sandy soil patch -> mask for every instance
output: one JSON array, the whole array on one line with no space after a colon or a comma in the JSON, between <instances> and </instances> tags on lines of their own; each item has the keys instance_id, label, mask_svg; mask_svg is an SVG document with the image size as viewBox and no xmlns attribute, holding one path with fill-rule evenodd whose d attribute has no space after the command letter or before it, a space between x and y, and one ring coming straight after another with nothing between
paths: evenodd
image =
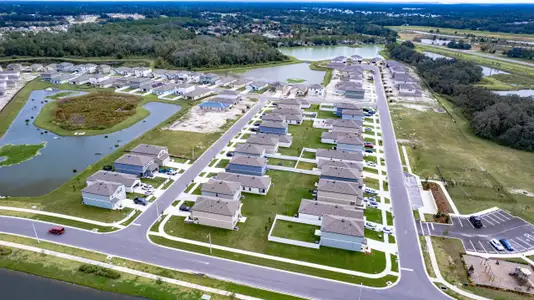
<instances>
[{"instance_id":1,"label":"sandy soil patch","mask_svg":"<svg viewBox=\"0 0 534 300\"><path fill-rule=\"evenodd\" d=\"M36 78L38 76L34 74L25 73L21 73L20 77L15 87L10 87L6 88L4 96L0 96L0 111L7 105L18 91L24 87L26 83Z\"/></svg>"},{"instance_id":2,"label":"sandy soil patch","mask_svg":"<svg viewBox=\"0 0 534 300\"><path fill-rule=\"evenodd\" d=\"M427 111L433 110L434 109L430 106L426 105L415 104L403 103L397 103L400 105L407 108L413 109L424 112Z\"/></svg>"},{"instance_id":3,"label":"sandy soil patch","mask_svg":"<svg viewBox=\"0 0 534 300\"><path fill-rule=\"evenodd\" d=\"M247 105L253 106L255 103L247 98L240 103L229 110L221 112L204 111L197 105L190 111L186 118L179 120L171 125L168 130L186 131L204 133L209 133L218 132L222 126L226 124L227 120L232 120L243 114L243 110L246 110Z\"/></svg>"},{"instance_id":4,"label":"sandy soil patch","mask_svg":"<svg viewBox=\"0 0 534 300\"><path fill-rule=\"evenodd\" d=\"M530 197L534 197L534 193L524 190L520 189L512 189L511 188L510 193L517 194L519 194Z\"/></svg>"}]
</instances>

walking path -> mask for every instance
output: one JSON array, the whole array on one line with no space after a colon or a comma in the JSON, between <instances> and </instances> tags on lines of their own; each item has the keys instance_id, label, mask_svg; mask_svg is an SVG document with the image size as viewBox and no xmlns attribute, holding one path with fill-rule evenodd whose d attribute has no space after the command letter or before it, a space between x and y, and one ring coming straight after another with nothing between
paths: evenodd
<instances>
[{"instance_id":1,"label":"walking path","mask_svg":"<svg viewBox=\"0 0 534 300\"><path fill-rule=\"evenodd\" d=\"M81 257L54 251L46 250L41 248L19 244L9 242L0 240L0 245L43 254L65 259L76 261L81 263L94 265L114 270L120 272L155 280L160 280L164 282L181 286L187 288L199 290L213 294L223 295L229 297L234 296L235 298L249 300L260 300L260 298L256 298L240 294L204 286L183 281L156 275L110 264Z\"/></svg>"}]
</instances>

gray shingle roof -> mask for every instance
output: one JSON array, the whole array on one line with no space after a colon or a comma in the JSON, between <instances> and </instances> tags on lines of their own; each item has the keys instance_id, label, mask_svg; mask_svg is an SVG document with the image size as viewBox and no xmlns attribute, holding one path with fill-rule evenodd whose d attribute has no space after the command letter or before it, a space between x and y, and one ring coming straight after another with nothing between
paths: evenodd
<instances>
[{"instance_id":1,"label":"gray shingle roof","mask_svg":"<svg viewBox=\"0 0 534 300\"><path fill-rule=\"evenodd\" d=\"M360 172L363 171L363 165L360 163L349 162L339 161L325 160L327 159L322 159L318 161L317 166L320 169L324 168L328 166L332 166L345 168L358 169Z\"/></svg>"},{"instance_id":2,"label":"gray shingle roof","mask_svg":"<svg viewBox=\"0 0 534 300\"><path fill-rule=\"evenodd\" d=\"M343 109L342 111L342 115L350 115L359 116L363 116L363 110L357 109Z\"/></svg>"},{"instance_id":3,"label":"gray shingle roof","mask_svg":"<svg viewBox=\"0 0 534 300\"><path fill-rule=\"evenodd\" d=\"M364 194L358 183L349 182L345 181L340 181L324 179L320 179L317 188L318 191L331 192L349 195L353 195L359 197Z\"/></svg>"},{"instance_id":4,"label":"gray shingle roof","mask_svg":"<svg viewBox=\"0 0 534 300\"><path fill-rule=\"evenodd\" d=\"M153 145L147 144L140 144L130 151L132 152L130 153L139 154L154 156L158 155L162 150L168 151L168 148L164 146Z\"/></svg>"},{"instance_id":5,"label":"gray shingle roof","mask_svg":"<svg viewBox=\"0 0 534 300\"><path fill-rule=\"evenodd\" d=\"M246 142L252 144L275 146L279 143L279 141L278 137L275 137L260 133L258 134L252 135L248 138L247 138Z\"/></svg>"},{"instance_id":6,"label":"gray shingle roof","mask_svg":"<svg viewBox=\"0 0 534 300\"><path fill-rule=\"evenodd\" d=\"M265 121L265 120L261 122L260 127L274 128L278 128L287 129L288 127L289 126L285 123L281 122Z\"/></svg>"},{"instance_id":7,"label":"gray shingle roof","mask_svg":"<svg viewBox=\"0 0 534 300\"><path fill-rule=\"evenodd\" d=\"M340 138L344 136L353 136L362 137L362 133L361 131L357 133L356 132L336 131L328 131L330 132L325 132L321 133L321 138L324 139L332 139L337 141Z\"/></svg>"},{"instance_id":8,"label":"gray shingle roof","mask_svg":"<svg viewBox=\"0 0 534 300\"><path fill-rule=\"evenodd\" d=\"M260 155L264 153L265 151L266 150L262 147L257 145L246 143L245 144L241 144L235 148L235 153L239 152L240 153L253 154Z\"/></svg>"},{"instance_id":9,"label":"gray shingle roof","mask_svg":"<svg viewBox=\"0 0 534 300\"><path fill-rule=\"evenodd\" d=\"M360 161L364 158L363 157L362 153L344 151L340 150L320 149L318 149L316 153L316 158L336 159L352 161Z\"/></svg>"},{"instance_id":10,"label":"gray shingle roof","mask_svg":"<svg viewBox=\"0 0 534 300\"><path fill-rule=\"evenodd\" d=\"M301 103L302 102L297 99L292 100L290 99L283 99L278 102L279 104L290 105L298 106L300 108Z\"/></svg>"},{"instance_id":11,"label":"gray shingle roof","mask_svg":"<svg viewBox=\"0 0 534 300\"><path fill-rule=\"evenodd\" d=\"M233 195L238 192L241 188L241 186L239 183L227 181L217 180L211 179L206 183L202 184L201 190L202 192L221 193L219 194Z\"/></svg>"},{"instance_id":12,"label":"gray shingle roof","mask_svg":"<svg viewBox=\"0 0 534 300\"><path fill-rule=\"evenodd\" d=\"M321 228L321 232L326 232L339 234L358 237L364 237L364 223L363 219L354 219L327 215L323 218Z\"/></svg>"},{"instance_id":13,"label":"gray shingle roof","mask_svg":"<svg viewBox=\"0 0 534 300\"><path fill-rule=\"evenodd\" d=\"M88 186L83 189L82 192L98 195L105 196L109 196L113 195L122 184L116 183L107 182L99 181Z\"/></svg>"},{"instance_id":14,"label":"gray shingle roof","mask_svg":"<svg viewBox=\"0 0 534 300\"><path fill-rule=\"evenodd\" d=\"M333 166L327 166L321 169L321 176L328 176L340 178L353 179L361 179L362 175L359 169L355 169L345 168Z\"/></svg>"},{"instance_id":15,"label":"gray shingle roof","mask_svg":"<svg viewBox=\"0 0 534 300\"><path fill-rule=\"evenodd\" d=\"M115 163L130 165L141 166L145 166L152 163L153 162L153 158L149 156L132 154L125 154L115 161Z\"/></svg>"},{"instance_id":16,"label":"gray shingle roof","mask_svg":"<svg viewBox=\"0 0 534 300\"><path fill-rule=\"evenodd\" d=\"M284 122L286 119L287 118L283 115L275 113L267 113L262 116L262 120L280 122Z\"/></svg>"},{"instance_id":17,"label":"gray shingle roof","mask_svg":"<svg viewBox=\"0 0 534 300\"><path fill-rule=\"evenodd\" d=\"M129 174L100 170L99 171L88 177L86 181L103 181L122 184L130 188L135 182L139 180L137 176Z\"/></svg>"},{"instance_id":18,"label":"gray shingle roof","mask_svg":"<svg viewBox=\"0 0 534 300\"><path fill-rule=\"evenodd\" d=\"M353 134L354 135L343 135L339 137L338 136L337 142L338 144L357 145L363 145L364 142L361 137Z\"/></svg>"},{"instance_id":19,"label":"gray shingle roof","mask_svg":"<svg viewBox=\"0 0 534 300\"><path fill-rule=\"evenodd\" d=\"M305 214L317 216L331 215L349 218L363 219L364 212L361 208L353 206L334 203L303 199L300 204L298 212L301 214Z\"/></svg>"},{"instance_id":20,"label":"gray shingle roof","mask_svg":"<svg viewBox=\"0 0 534 300\"><path fill-rule=\"evenodd\" d=\"M357 105L353 103L349 103L345 102L343 103L335 104L334 106L335 108L348 109L361 109L361 106Z\"/></svg>"},{"instance_id":21,"label":"gray shingle roof","mask_svg":"<svg viewBox=\"0 0 534 300\"><path fill-rule=\"evenodd\" d=\"M223 172L217 174L216 179L220 180L231 181L240 183L244 187L250 187L264 189L268 189L271 184L271 178L268 176L256 176L240 174Z\"/></svg>"},{"instance_id":22,"label":"gray shingle roof","mask_svg":"<svg viewBox=\"0 0 534 300\"><path fill-rule=\"evenodd\" d=\"M211 197L199 196L196 200L194 206L192 207L192 211L204 212L227 216L234 216L239 209L241 202L239 201Z\"/></svg>"},{"instance_id":23,"label":"gray shingle roof","mask_svg":"<svg viewBox=\"0 0 534 300\"><path fill-rule=\"evenodd\" d=\"M317 84L312 84L308 87L311 89L324 89L321 85Z\"/></svg>"},{"instance_id":24,"label":"gray shingle roof","mask_svg":"<svg viewBox=\"0 0 534 300\"><path fill-rule=\"evenodd\" d=\"M265 158L253 156L235 156L231 159L230 164L239 165L243 165L257 167L261 167L266 166L267 162L267 159Z\"/></svg>"},{"instance_id":25,"label":"gray shingle roof","mask_svg":"<svg viewBox=\"0 0 534 300\"><path fill-rule=\"evenodd\" d=\"M273 113L284 114L282 115L289 114L302 114L303 112L303 110L299 108L278 108L274 110L273 109Z\"/></svg>"},{"instance_id":26,"label":"gray shingle roof","mask_svg":"<svg viewBox=\"0 0 534 300\"><path fill-rule=\"evenodd\" d=\"M267 134L268 136L272 136L278 138L280 143L292 143L292 137L291 135L283 134L285 135L271 134Z\"/></svg>"},{"instance_id":27,"label":"gray shingle roof","mask_svg":"<svg viewBox=\"0 0 534 300\"><path fill-rule=\"evenodd\" d=\"M333 120L329 120L328 123L335 127L354 128L361 128L362 126L362 122L360 121L355 120L339 119L335 119Z\"/></svg>"}]
</instances>

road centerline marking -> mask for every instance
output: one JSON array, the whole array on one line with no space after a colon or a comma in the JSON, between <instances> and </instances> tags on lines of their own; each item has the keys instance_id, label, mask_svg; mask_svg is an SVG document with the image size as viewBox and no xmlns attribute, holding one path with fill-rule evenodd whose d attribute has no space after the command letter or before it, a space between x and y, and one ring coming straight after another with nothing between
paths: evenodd
<instances>
[{"instance_id":1,"label":"road centerline marking","mask_svg":"<svg viewBox=\"0 0 534 300\"><path fill-rule=\"evenodd\" d=\"M405 268L401 267L401 270L413 272L414 270L409 268Z\"/></svg>"}]
</instances>

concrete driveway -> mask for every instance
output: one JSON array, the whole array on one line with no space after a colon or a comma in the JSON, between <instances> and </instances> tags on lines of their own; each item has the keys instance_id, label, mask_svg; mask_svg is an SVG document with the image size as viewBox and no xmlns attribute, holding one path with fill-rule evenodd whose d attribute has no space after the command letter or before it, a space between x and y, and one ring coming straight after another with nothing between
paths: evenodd
<instances>
[{"instance_id":1,"label":"concrete driveway","mask_svg":"<svg viewBox=\"0 0 534 300\"><path fill-rule=\"evenodd\" d=\"M534 226L520 218L513 216L507 212L500 209L479 215L482 221L483 227L478 229L473 226L467 216L457 216L451 215L452 224L439 224L431 222L424 222L418 221L417 225L419 234L424 235L448 237L456 238L461 240L466 251L493 254L505 254L526 252L534 249ZM513 251L498 251L488 243L492 238L499 239L507 239L515 250Z\"/></svg>"}]
</instances>

